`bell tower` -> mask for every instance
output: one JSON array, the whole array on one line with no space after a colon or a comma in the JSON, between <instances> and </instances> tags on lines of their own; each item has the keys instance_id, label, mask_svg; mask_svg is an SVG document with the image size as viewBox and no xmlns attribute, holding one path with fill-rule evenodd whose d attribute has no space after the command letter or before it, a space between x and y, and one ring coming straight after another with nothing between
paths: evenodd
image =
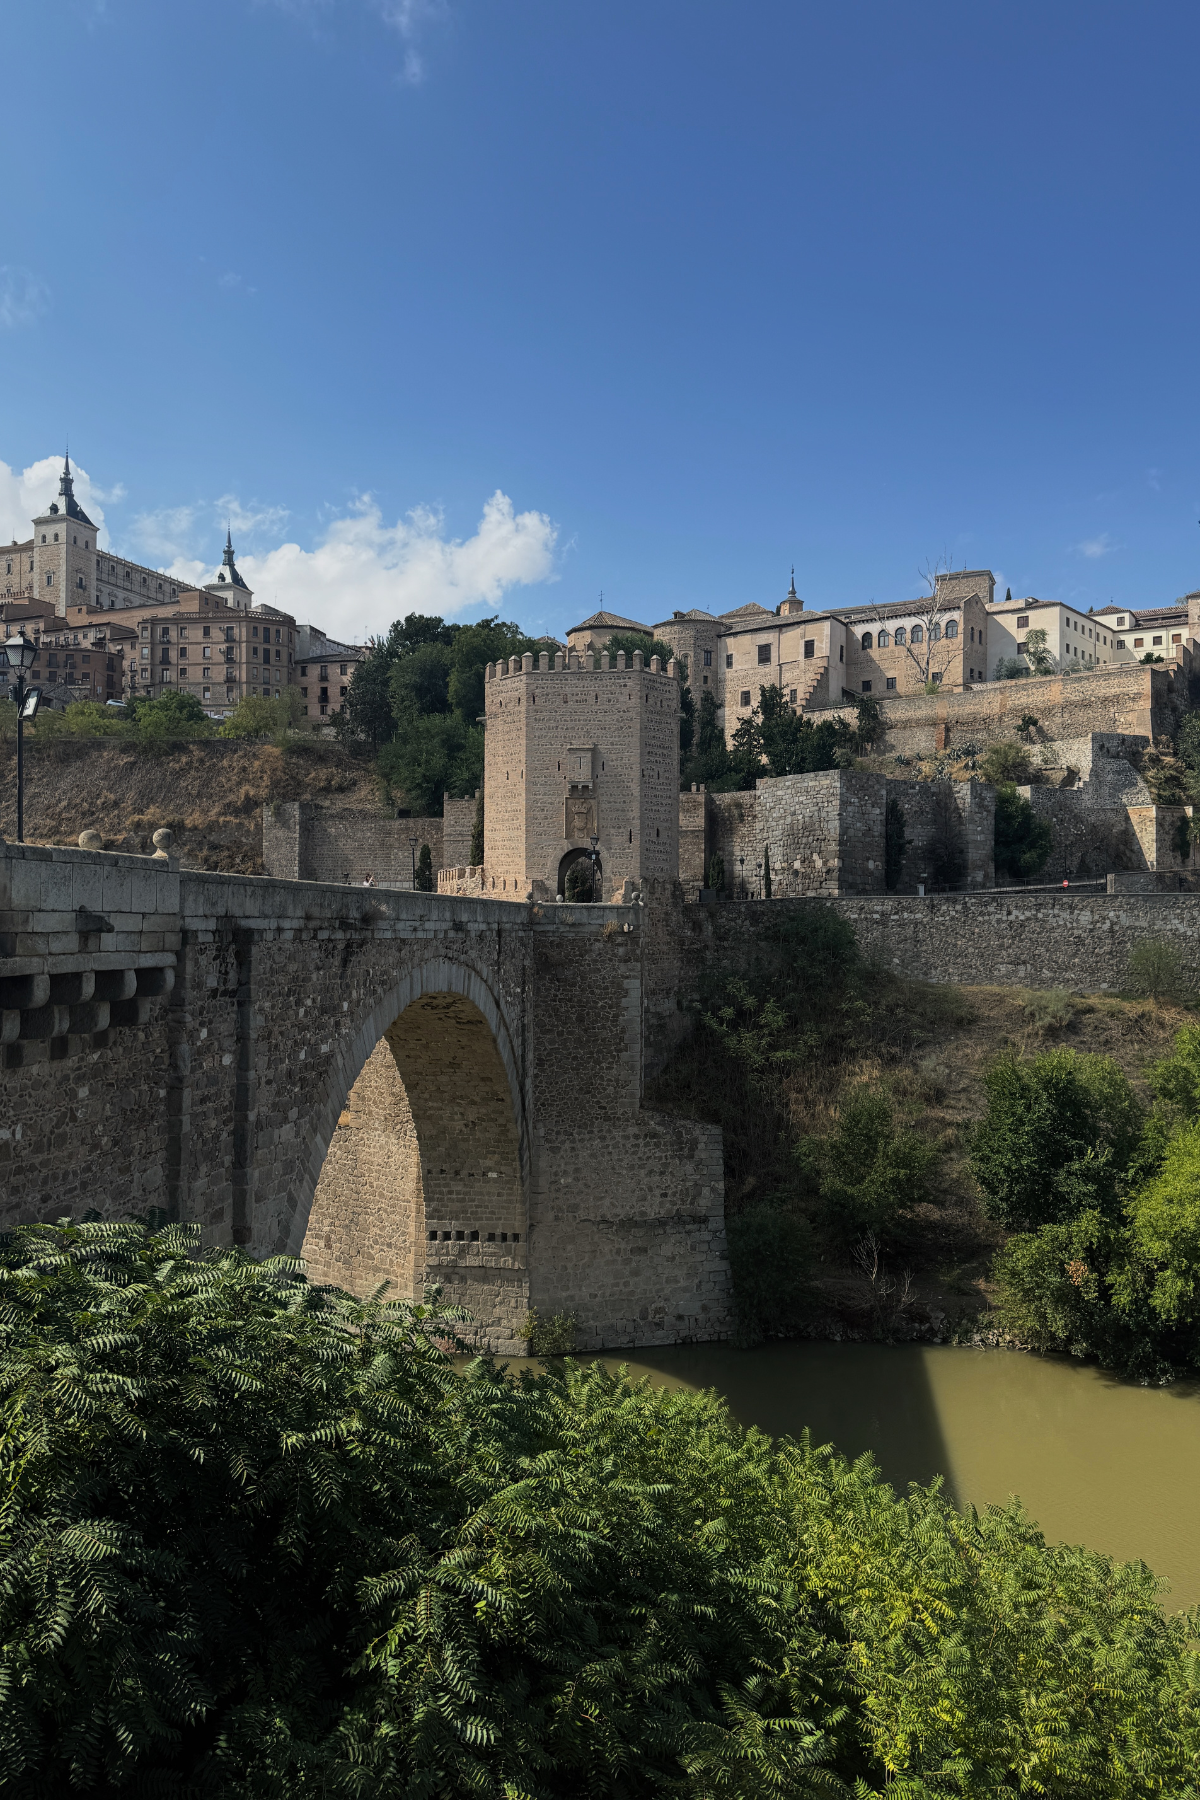
<instances>
[{"instance_id":1,"label":"bell tower","mask_svg":"<svg viewBox=\"0 0 1200 1800\"><path fill-rule=\"evenodd\" d=\"M33 599L53 604L57 614L65 616L68 605L89 605L95 603L96 527L75 498L73 477L68 454L64 458L57 499L33 521Z\"/></svg>"}]
</instances>

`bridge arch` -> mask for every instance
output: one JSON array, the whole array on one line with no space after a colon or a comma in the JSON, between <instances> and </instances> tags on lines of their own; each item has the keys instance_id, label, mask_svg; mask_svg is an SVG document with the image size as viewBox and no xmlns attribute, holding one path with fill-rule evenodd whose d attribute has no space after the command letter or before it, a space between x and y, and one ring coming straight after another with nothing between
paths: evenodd
<instances>
[{"instance_id":1,"label":"bridge arch","mask_svg":"<svg viewBox=\"0 0 1200 1800\"><path fill-rule=\"evenodd\" d=\"M443 958L432 958L409 971L359 1024L331 1072L285 1248L305 1256L311 1277L366 1294L386 1279L395 1298L419 1298L425 1286L441 1285L448 1301L465 1306L479 1323L469 1336L493 1349L513 1348L527 1306L529 1144L519 1063L503 1006L477 969Z\"/></svg>"}]
</instances>

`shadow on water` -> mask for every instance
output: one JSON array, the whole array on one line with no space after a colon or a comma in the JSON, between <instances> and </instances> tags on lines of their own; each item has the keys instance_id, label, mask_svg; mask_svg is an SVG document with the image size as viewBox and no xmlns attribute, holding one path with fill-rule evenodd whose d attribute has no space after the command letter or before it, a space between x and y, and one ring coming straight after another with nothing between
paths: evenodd
<instances>
[{"instance_id":1,"label":"shadow on water","mask_svg":"<svg viewBox=\"0 0 1200 1800\"><path fill-rule=\"evenodd\" d=\"M962 1504L953 1482L951 1456L941 1428L926 1356L920 1346L807 1342L769 1344L750 1350L733 1352L728 1345L695 1345L640 1352L626 1364L632 1376L649 1374L656 1383L717 1390L742 1425L753 1425L772 1436L798 1437L807 1427L815 1444L831 1443L850 1460L870 1452L885 1479L901 1492L912 1482L927 1484L942 1475L947 1496ZM608 1367L620 1367L620 1359L606 1357Z\"/></svg>"}]
</instances>

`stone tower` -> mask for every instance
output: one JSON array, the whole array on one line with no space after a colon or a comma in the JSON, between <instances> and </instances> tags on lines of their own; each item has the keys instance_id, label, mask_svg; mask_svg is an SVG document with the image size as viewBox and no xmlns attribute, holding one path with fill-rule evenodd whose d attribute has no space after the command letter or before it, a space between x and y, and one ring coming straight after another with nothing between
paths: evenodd
<instances>
[{"instance_id":1,"label":"stone tower","mask_svg":"<svg viewBox=\"0 0 1200 1800\"><path fill-rule=\"evenodd\" d=\"M33 521L33 598L53 603L56 613L65 616L68 605L93 604L95 591L96 527L75 499L69 456L65 456L58 497L45 512Z\"/></svg>"},{"instance_id":2,"label":"stone tower","mask_svg":"<svg viewBox=\"0 0 1200 1800\"><path fill-rule=\"evenodd\" d=\"M484 888L489 895L552 898L561 893L572 862L590 860L592 835L596 836L602 896L608 899L626 880L675 879L678 872L679 667L673 659L664 670L656 656L644 668L642 652L580 655L573 652L515 658L488 667L486 686Z\"/></svg>"}]
</instances>

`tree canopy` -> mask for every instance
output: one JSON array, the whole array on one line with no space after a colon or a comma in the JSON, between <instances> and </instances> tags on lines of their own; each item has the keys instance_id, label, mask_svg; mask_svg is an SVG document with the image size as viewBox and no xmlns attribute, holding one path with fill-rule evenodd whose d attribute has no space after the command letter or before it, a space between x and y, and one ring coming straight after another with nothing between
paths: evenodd
<instances>
[{"instance_id":1,"label":"tree canopy","mask_svg":"<svg viewBox=\"0 0 1200 1800\"><path fill-rule=\"evenodd\" d=\"M960 1514L935 1486L896 1497L867 1462L739 1429L713 1396L636 1385L598 1364L512 1378L484 1359L459 1370L438 1345L455 1329L453 1314L311 1287L296 1263L201 1247L196 1226L68 1223L17 1228L0 1254L0 1375L6 1428L0 1444L0 1782L10 1793L539 1800L908 1795L1194 1796L1200 1725L1188 1620L1164 1617L1150 1572L1085 1550L1049 1547L1017 1504Z\"/></svg>"},{"instance_id":2,"label":"tree canopy","mask_svg":"<svg viewBox=\"0 0 1200 1800\"><path fill-rule=\"evenodd\" d=\"M441 617L410 614L372 645L370 655L357 665L343 712L334 721L342 740L379 752L379 771L394 797L402 797L414 813L424 816L441 815L444 795L467 797L483 782L483 731L477 722L484 709L485 665L540 647L516 625L491 617L470 625L447 624Z\"/></svg>"}]
</instances>

